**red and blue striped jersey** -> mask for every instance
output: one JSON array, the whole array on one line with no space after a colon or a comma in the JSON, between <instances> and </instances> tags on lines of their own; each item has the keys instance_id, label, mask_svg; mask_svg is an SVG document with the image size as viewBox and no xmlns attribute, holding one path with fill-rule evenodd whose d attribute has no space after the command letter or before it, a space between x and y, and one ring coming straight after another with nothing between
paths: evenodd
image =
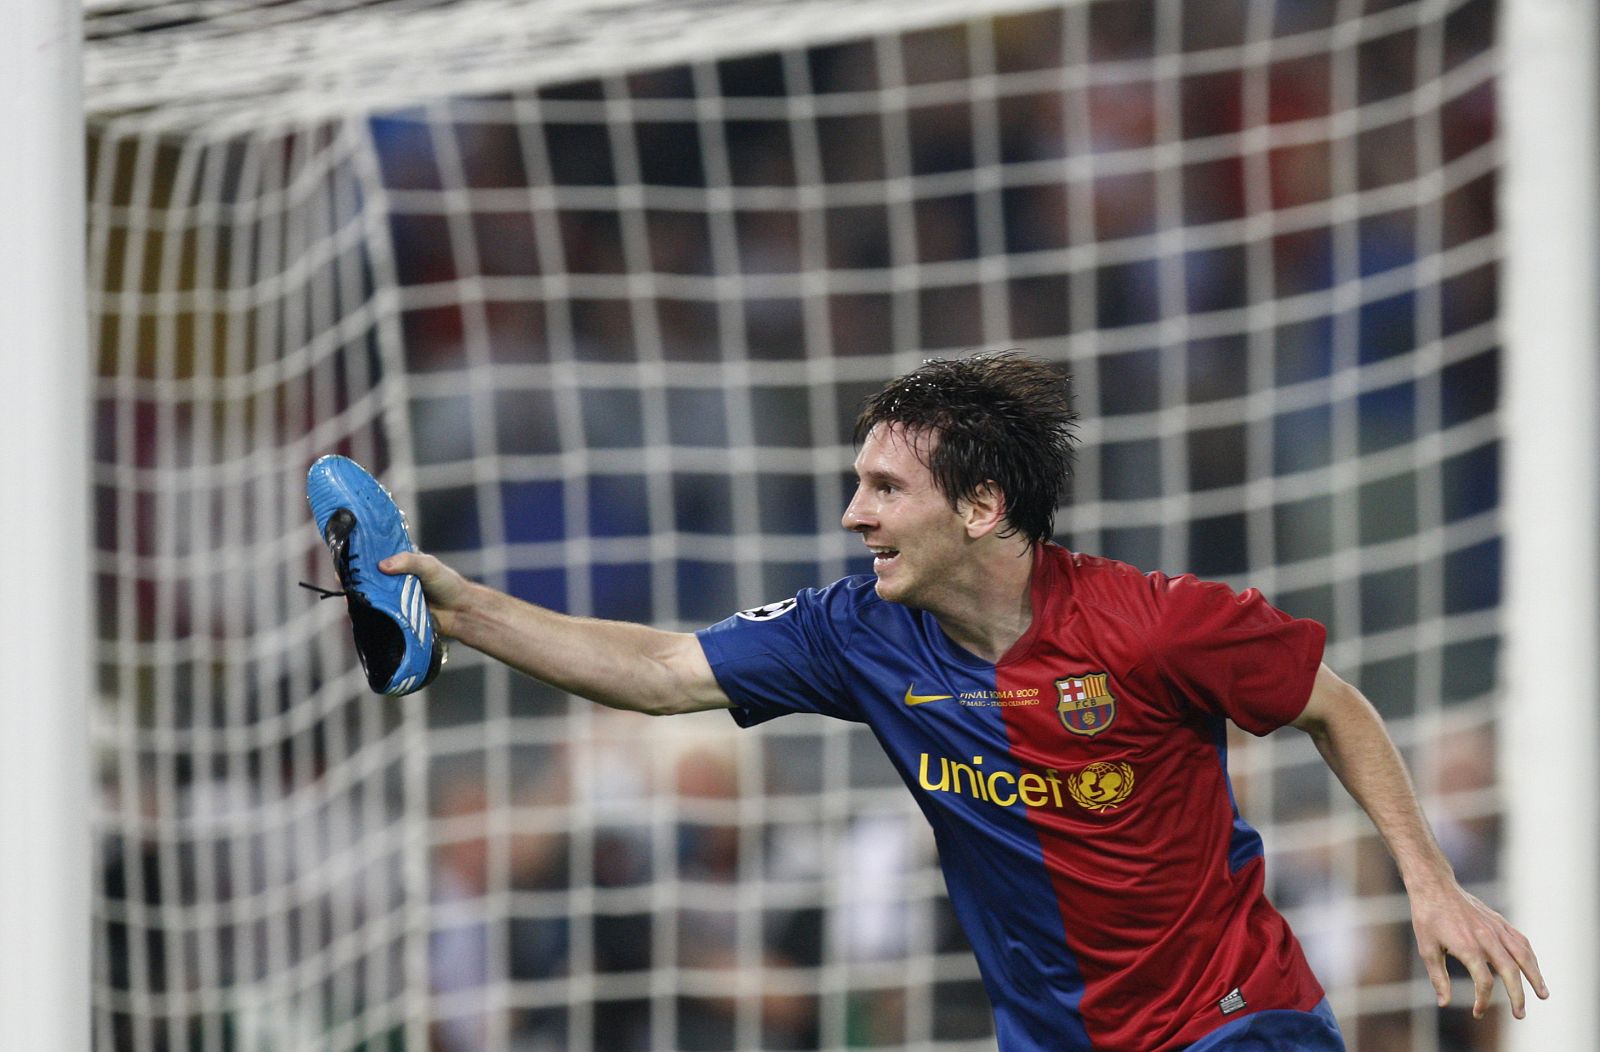
<instances>
[{"instance_id":1,"label":"red and blue striped jersey","mask_svg":"<svg viewBox=\"0 0 1600 1052\"><path fill-rule=\"evenodd\" d=\"M1309 696L1326 637L1322 625L1275 610L1254 589L1242 593L1188 576L1146 575L1125 564L1042 544L1035 553L1031 627L997 664L983 661L950 642L931 615L878 598L872 576L853 577L729 619L698 633L704 650L741 726L802 710L865 723L871 728L932 824L950 897L976 956L993 1009L999 1045L1008 1052L1164 1052L1181 1048L1245 1013L1268 1009L1312 1010L1324 995L1287 923L1265 898L1261 838L1238 814L1226 768L1226 720L1262 735L1296 718Z\"/></svg>"}]
</instances>

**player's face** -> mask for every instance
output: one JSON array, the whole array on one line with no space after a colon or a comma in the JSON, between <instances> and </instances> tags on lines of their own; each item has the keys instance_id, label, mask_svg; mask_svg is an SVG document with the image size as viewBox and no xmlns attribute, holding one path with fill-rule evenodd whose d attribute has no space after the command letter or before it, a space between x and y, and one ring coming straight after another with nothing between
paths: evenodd
<instances>
[{"instance_id":1,"label":"player's face","mask_svg":"<svg viewBox=\"0 0 1600 1052\"><path fill-rule=\"evenodd\" d=\"M926 464L928 436L908 434L903 428L879 425L869 432L854 463L859 485L841 520L845 529L860 534L873 554L877 593L885 599L920 608L935 609L942 594L955 588L967 541L963 517L938 488Z\"/></svg>"}]
</instances>

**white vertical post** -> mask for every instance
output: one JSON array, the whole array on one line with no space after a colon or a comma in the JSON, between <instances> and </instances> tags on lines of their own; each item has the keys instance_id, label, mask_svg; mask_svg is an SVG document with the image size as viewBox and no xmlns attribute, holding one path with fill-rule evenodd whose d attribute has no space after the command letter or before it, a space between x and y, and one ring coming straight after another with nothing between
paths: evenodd
<instances>
[{"instance_id":1,"label":"white vertical post","mask_svg":"<svg viewBox=\"0 0 1600 1052\"><path fill-rule=\"evenodd\" d=\"M1551 1001L1531 1004L1527 1019L1506 1024L1507 1047L1514 1052L1600 1048L1600 663L1600 285L1600 46L1600 0L1507 0L1502 9L1504 166L1501 208L1506 257L1502 316L1505 362L1506 651L1502 670L1501 778L1509 821L1504 853L1511 918L1531 937L1552 992Z\"/></svg>"},{"instance_id":2,"label":"white vertical post","mask_svg":"<svg viewBox=\"0 0 1600 1052\"><path fill-rule=\"evenodd\" d=\"M0 948L0 1048L77 1051L89 1048L89 878L87 697L90 689L89 644L93 629L88 596L88 364L84 293L84 181L80 4L74 0L20 0L4 5L6 29L0 36L0 68L7 71L0 113L7 158L0 166L0 367L5 383L3 482L0 486L0 549L5 569L0 616Z\"/></svg>"}]
</instances>

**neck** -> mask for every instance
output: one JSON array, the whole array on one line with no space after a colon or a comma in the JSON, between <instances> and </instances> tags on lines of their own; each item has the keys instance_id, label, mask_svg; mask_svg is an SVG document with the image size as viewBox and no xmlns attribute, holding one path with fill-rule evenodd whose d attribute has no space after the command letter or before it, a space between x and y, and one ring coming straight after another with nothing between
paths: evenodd
<instances>
[{"instance_id":1,"label":"neck","mask_svg":"<svg viewBox=\"0 0 1600 1052\"><path fill-rule=\"evenodd\" d=\"M1008 548L977 567L978 573L963 592L963 600L949 609L932 611L946 635L965 650L989 662L998 662L1030 627L1033 618L1031 590L1035 553L1025 546L1015 549Z\"/></svg>"}]
</instances>

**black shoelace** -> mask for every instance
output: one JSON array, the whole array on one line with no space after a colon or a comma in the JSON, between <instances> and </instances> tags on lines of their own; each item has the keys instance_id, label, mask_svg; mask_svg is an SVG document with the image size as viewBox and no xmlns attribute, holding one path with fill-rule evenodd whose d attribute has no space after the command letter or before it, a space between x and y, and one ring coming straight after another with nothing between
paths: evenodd
<instances>
[{"instance_id":1,"label":"black shoelace","mask_svg":"<svg viewBox=\"0 0 1600 1052\"><path fill-rule=\"evenodd\" d=\"M355 571L353 564L358 556L348 548L349 535L355 524L354 516L348 509L340 508L330 517L325 532L325 539L334 558L336 571L343 589L336 592L305 581L299 582L300 586L319 593L319 600L338 597L346 597L355 586Z\"/></svg>"}]
</instances>

